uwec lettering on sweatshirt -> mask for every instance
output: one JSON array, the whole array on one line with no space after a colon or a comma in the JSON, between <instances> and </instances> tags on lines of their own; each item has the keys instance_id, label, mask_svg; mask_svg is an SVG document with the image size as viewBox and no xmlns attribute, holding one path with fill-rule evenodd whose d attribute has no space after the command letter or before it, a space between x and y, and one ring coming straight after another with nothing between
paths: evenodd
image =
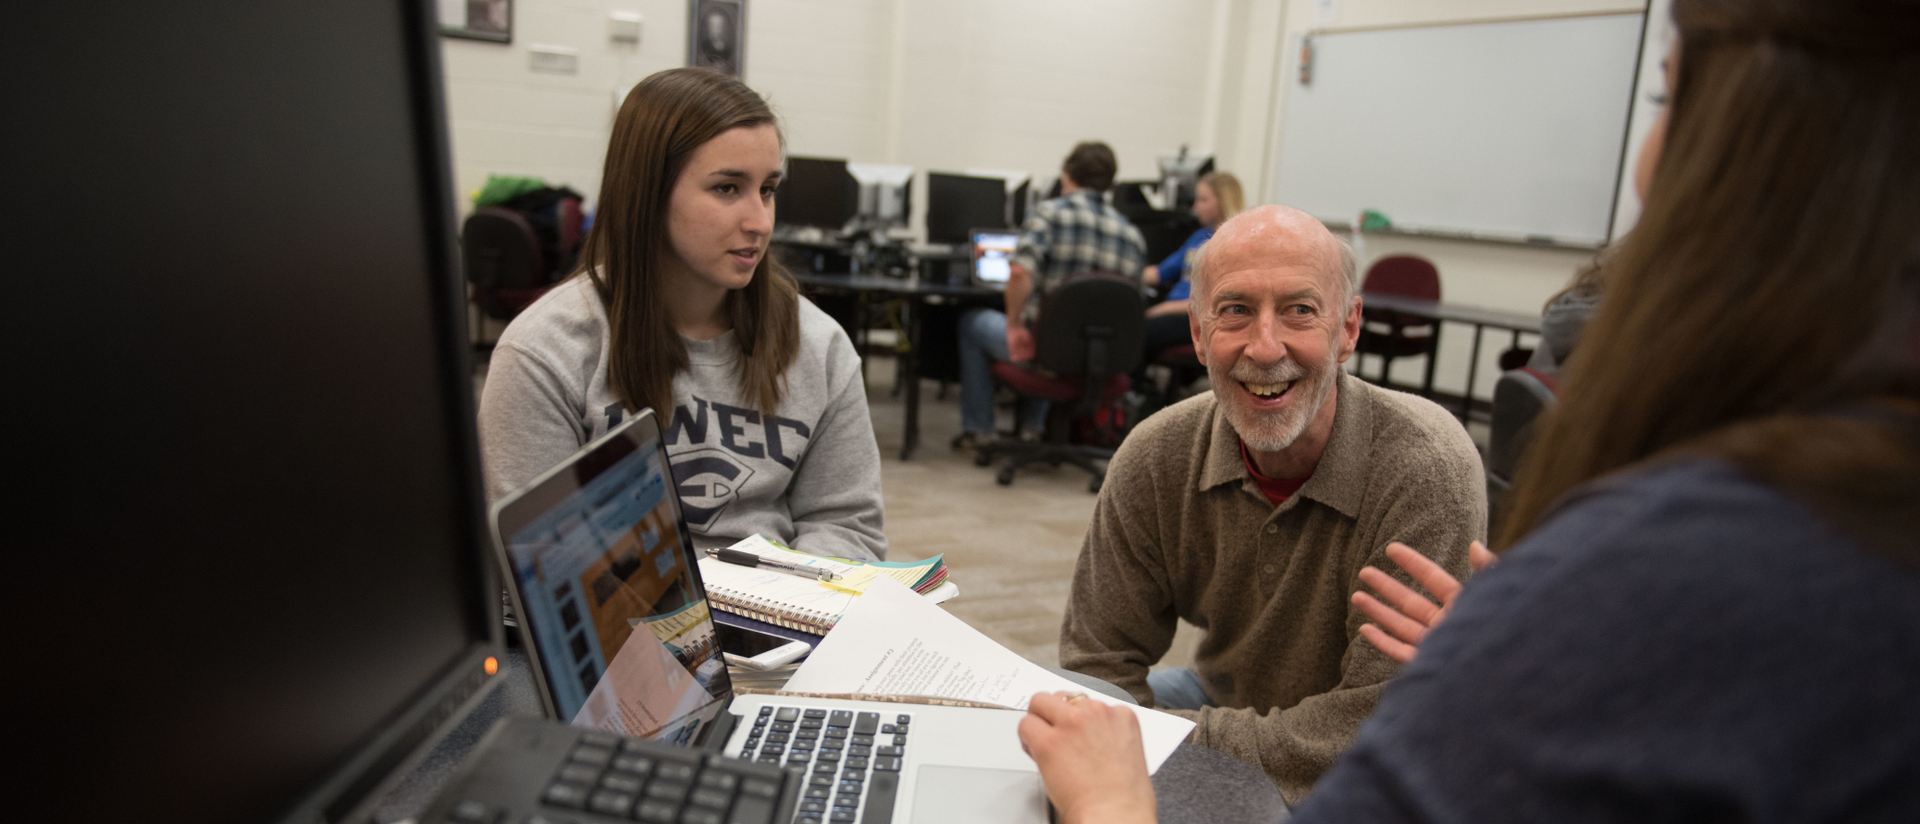
<instances>
[{"instance_id":1,"label":"uwec lettering on sweatshirt","mask_svg":"<svg viewBox=\"0 0 1920 824\"><path fill-rule=\"evenodd\" d=\"M878 448L872 432L858 356L839 324L802 298L799 353L785 374L782 401L770 415L740 396L737 346L732 332L707 341L685 339L690 367L673 381L674 409L656 411L685 517L697 547L726 546L756 532L809 553L859 559L885 558ZM610 345L604 309L590 282L580 277L559 285L517 317L503 334L491 360L480 406L480 435L489 499L499 499L618 425L630 415L606 381Z\"/></svg>"}]
</instances>

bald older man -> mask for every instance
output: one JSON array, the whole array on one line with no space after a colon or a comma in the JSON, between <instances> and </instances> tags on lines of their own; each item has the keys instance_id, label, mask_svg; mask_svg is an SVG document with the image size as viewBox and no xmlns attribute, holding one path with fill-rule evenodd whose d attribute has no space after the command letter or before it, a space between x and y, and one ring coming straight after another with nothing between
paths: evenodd
<instances>
[{"instance_id":1,"label":"bald older man","mask_svg":"<svg viewBox=\"0 0 1920 824\"><path fill-rule=\"evenodd\" d=\"M1451 415L1429 400L1361 383L1340 367L1353 353L1362 322L1351 252L1316 220L1296 210L1269 206L1243 213L1223 226L1197 257L1189 324L1197 352L1209 371L1213 391L1171 406L1138 425L1114 457L1076 567L1061 640L1061 666L1113 682L1145 704L1157 704L1198 722L1190 739L1264 768L1289 804L1297 804L1354 737L1397 665L1359 635L1366 617L1349 603L1362 567L1398 570L1383 554L1389 541L1421 548L1457 577L1468 574L1468 542L1485 537L1486 507L1482 469L1472 442ZM1170 647L1178 617L1206 630L1191 667L1148 673Z\"/></svg>"}]
</instances>

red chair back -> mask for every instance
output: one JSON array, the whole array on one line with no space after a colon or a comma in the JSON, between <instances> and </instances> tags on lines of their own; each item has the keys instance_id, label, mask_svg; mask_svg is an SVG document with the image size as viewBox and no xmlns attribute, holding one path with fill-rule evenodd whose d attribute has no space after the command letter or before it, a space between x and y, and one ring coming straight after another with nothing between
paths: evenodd
<instances>
[{"instance_id":1,"label":"red chair back","mask_svg":"<svg viewBox=\"0 0 1920 824\"><path fill-rule=\"evenodd\" d=\"M473 287L473 299L487 315L499 320L509 320L549 289L547 270L538 235L523 215L517 211L494 207L483 207L475 210L464 222L461 241L466 278Z\"/></svg>"},{"instance_id":2,"label":"red chair back","mask_svg":"<svg viewBox=\"0 0 1920 824\"><path fill-rule=\"evenodd\" d=\"M1439 274L1434 264L1425 258L1409 255L1391 255L1375 261L1369 268L1361 287L1362 293L1375 293L1438 301L1441 295Z\"/></svg>"}]
</instances>

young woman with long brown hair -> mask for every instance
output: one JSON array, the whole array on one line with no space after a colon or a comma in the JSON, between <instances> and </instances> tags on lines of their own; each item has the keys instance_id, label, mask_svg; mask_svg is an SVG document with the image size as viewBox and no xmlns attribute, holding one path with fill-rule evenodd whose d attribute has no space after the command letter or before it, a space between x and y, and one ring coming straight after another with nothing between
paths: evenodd
<instances>
[{"instance_id":1,"label":"young woman with long brown hair","mask_svg":"<svg viewBox=\"0 0 1920 824\"><path fill-rule=\"evenodd\" d=\"M800 296L795 283L767 254L782 163L782 140L776 118L763 99L739 81L706 69L663 70L645 79L627 96L614 122L594 224L586 238L578 271L513 320L495 347L480 405L480 436L490 499L521 486L644 407L654 409L663 430L682 505L697 545L727 545L756 532L808 553L858 559L885 557L878 450L871 427L859 358L838 323Z\"/></svg>"},{"instance_id":2,"label":"young woman with long brown hair","mask_svg":"<svg viewBox=\"0 0 1920 824\"><path fill-rule=\"evenodd\" d=\"M1608 261L1602 307L1568 365L1563 397L1525 460L1514 509L1499 541L1507 556L1462 591L1344 756L1294 815L1300 821L1920 821L1920 462L1920 3L1913 0L1674 0L1680 38L1666 139L1638 227ZM1067 821L1151 821L1153 802L1129 716L1093 702L1037 695L1021 731Z\"/></svg>"}]
</instances>

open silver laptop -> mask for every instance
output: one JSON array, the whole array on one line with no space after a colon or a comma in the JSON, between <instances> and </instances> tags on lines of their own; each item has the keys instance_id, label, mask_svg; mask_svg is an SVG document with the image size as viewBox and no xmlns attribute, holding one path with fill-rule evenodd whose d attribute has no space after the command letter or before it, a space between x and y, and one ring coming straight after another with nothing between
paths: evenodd
<instances>
[{"instance_id":1,"label":"open silver laptop","mask_svg":"<svg viewBox=\"0 0 1920 824\"><path fill-rule=\"evenodd\" d=\"M971 247L973 267L972 278L975 285L1004 290L1010 277L1012 260L1019 238L1019 233L1011 229L974 229L971 233Z\"/></svg>"},{"instance_id":2,"label":"open silver laptop","mask_svg":"<svg viewBox=\"0 0 1920 824\"><path fill-rule=\"evenodd\" d=\"M1018 711L884 702L735 694L717 644L711 615L656 418L647 410L495 505L491 521L522 638L548 715L585 727L681 744L778 765L805 777L795 822L1045 822L1048 806L1036 768L1017 742Z\"/></svg>"}]
</instances>

